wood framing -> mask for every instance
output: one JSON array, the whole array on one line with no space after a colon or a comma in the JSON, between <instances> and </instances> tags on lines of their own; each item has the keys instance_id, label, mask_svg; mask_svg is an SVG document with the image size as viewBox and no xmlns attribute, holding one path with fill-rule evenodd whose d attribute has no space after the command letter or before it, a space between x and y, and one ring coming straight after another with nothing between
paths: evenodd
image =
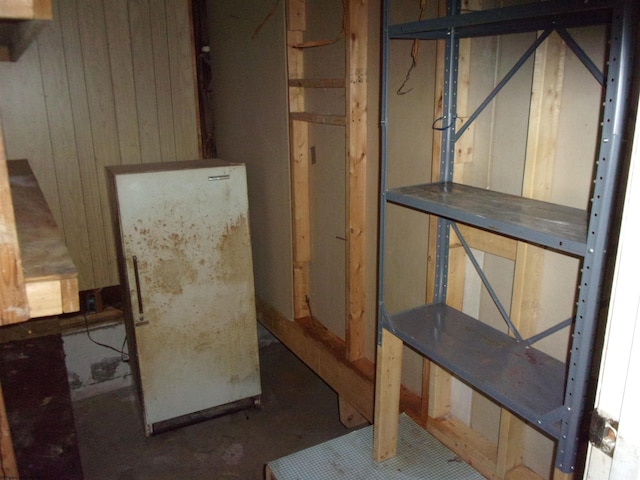
<instances>
[{"instance_id":1,"label":"wood framing","mask_svg":"<svg viewBox=\"0 0 640 480\"><path fill-rule=\"evenodd\" d=\"M346 328L347 356L351 361L364 357L365 321L365 247L367 163L367 88L368 0L349 0L346 15L346 66L348 87L346 93L347 129L346 133L347 155L347 226L346 230L347 246L347 323Z\"/></svg>"},{"instance_id":2,"label":"wood framing","mask_svg":"<svg viewBox=\"0 0 640 480\"><path fill-rule=\"evenodd\" d=\"M308 142L308 122L304 120L305 99L303 82L298 85L289 86L289 122L292 201L293 261L294 318L309 317L308 293L309 271L309 263L311 259L310 192L309 168L310 164ZM301 80L304 76L304 51L293 46L303 41L306 28L305 0L291 0L286 2L287 24L287 75L289 80ZM301 120L294 119L297 114Z\"/></svg>"},{"instance_id":3,"label":"wood framing","mask_svg":"<svg viewBox=\"0 0 640 480\"><path fill-rule=\"evenodd\" d=\"M529 127L522 195L526 197L547 201L551 200L550 196L558 138L558 128L562 95L566 54L566 46L560 37L554 34L547 38L543 45L537 50L534 59L534 66L529 117ZM543 263L545 254L542 249L523 242L517 242L514 282L511 305L511 319L524 337L536 334L537 327L539 298L541 289ZM524 447L525 424L503 409L501 416L498 465L497 473L505 478L511 471L521 466ZM554 478L572 478L572 476L556 470Z\"/></svg>"},{"instance_id":4,"label":"wood framing","mask_svg":"<svg viewBox=\"0 0 640 480\"><path fill-rule=\"evenodd\" d=\"M29 318L29 310L23 272L22 261L18 239L8 171L2 135L0 130L0 262L1 270L0 283L1 323L4 325L23 321Z\"/></svg>"},{"instance_id":5,"label":"wood framing","mask_svg":"<svg viewBox=\"0 0 640 480\"><path fill-rule=\"evenodd\" d=\"M376 371L376 398L375 402L374 435L373 456L376 461L383 461L396 455L398 435L398 419L400 399L401 373L403 342L385 329L382 335L382 340L377 352Z\"/></svg>"},{"instance_id":6,"label":"wood framing","mask_svg":"<svg viewBox=\"0 0 640 480\"><path fill-rule=\"evenodd\" d=\"M311 315L309 304L309 265L312 260L311 243L310 153L308 123L345 127L345 169L347 177L346 234L346 305L345 336L347 344L347 359L354 361L364 357L365 287L365 242L366 206L367 78L368 0L344 0L345 67L346 78L305 78L304 64L306 48L319 48L332 42L305 41L304 34L307 28L306 0L288 0L286 5L287 19L287 32L289 107L292 189L293 229L293 265L294 315L297 320ZM312 88L345 88L345 115L320 114L306 111L305 90Z\"/></svg>"},{"instance_id":7,"label":"wood framing","mask_svg":"<svg viewBox=\"0 0 640 480\"><path fill-rule=\"evenodd\" d=\"M346 357L346 342L311 318L305 318L294 321L289 320L258 296L256 301L258 321L274 335L332 388L339 393L341 399L349 404L367 420L372 423L374 415L374 394L375 368L373 362L367 359L361 359L351 362ZM425 425L420 416L420 398L402 385L400 391L400 409L421 425Z\"/></svg>"}]
</instances>

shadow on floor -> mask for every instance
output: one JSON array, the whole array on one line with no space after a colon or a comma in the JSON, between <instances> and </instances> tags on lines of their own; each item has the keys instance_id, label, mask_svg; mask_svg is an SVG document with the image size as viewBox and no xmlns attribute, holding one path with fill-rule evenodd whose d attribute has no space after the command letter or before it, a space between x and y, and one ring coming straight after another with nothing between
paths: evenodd
<instances>
[{"instance_id":1,"label":"shadow on floor","mask_svg":"<svg viewBox=\"0 0 640 480\"><path fill-rule=\"evenodd\" d=\"M236 413L148 438L144 437L142 421L138 412L133 390L129 388L74 402L74 412L83 472L87 480L106 480L221 479L255 480L264 478L264 465L268 462L349 432L339 421L337 394L281 344L277 343L260 349L262 392L262 407Z\"/></svg>"}]
</instances>

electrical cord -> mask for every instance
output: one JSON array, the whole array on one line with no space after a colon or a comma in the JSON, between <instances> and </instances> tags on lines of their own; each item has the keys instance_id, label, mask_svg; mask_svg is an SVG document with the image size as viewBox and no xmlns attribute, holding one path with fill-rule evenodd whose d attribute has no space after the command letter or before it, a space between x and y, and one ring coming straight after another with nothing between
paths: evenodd
<instances>
[{"instance_id":1,"label":"electrical cord","mask_svg":"<svg viewBox=\"0 0 640 480\"><path fill-rule=\"evenodd\" d=\"M87 314L84 313L85 324L87 336L89 340L98 345L103 347L114 351L120 354L123 362L129 362L129 354L124 352L124 347L127 340L127 336L125 335L122 345L120 349L97 341L92 338L90 333Z\"/></svg>"}]
</instances>

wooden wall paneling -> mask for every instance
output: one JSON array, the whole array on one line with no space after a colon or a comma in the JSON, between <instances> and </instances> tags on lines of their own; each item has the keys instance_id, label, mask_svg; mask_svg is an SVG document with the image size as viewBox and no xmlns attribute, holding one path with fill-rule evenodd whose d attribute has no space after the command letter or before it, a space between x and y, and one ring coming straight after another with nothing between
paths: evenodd
<instances>
[{"instance_id":1,"label":"wooden wall paneling","mask_svg":"<svg viewBox=\"0 0 640 480\"><path fill-rule=\"evenodd\" d=\"M199 156L195 78L191 48L191 28L188 2L166 5L164 0L145 0L106 2L101 0L55 2L56 15L53 23L24 54L19 62L0 65L2 80L2 113L5 119L8 148L13 158L28 158L56 220L66 235L70 250L79 271L79 285L82 290L117 284L118 280L104 174L104 166L123 163L194 158Z\"/></svg>"},{"instance_id":2,"label":"wooden wall paneling","mask_svg":"<svg viewBox=\"0 0 640 480\"><path fill-rule=\"evenodd\" d=\"M66 60L61 29L60 13L55 2L53 6L55 19L48 28L41 33L38 42L48 125L51 140L53 169L55 169L60 202L62 221L59 227L63 233L65 241L78 273L80 284L89 285L93 280L92 254L84 198L84 186L81 178L74 124L66 65Z\"/></svg>"},{"instance_id":3,"label":"wooden wall paneling","mask_svg":"<svg viewBox=\"0 0 640 480\"><path fill-rule=\"evenodd\" d=\"M58 225L62 225L62 219L55 170L51 170L51 140L48 127L45 99L40 64L40 54L36 42L22 56L21 61L0 65L1 91L0 103L2 110L6 150L9 157L13 159L28 159Z\"/></svg>"},{"instance_id":4,"label":"wooden wall paneling","mask_svg":"<svg viewBox=\"0 0 640 480\"><path fill-rule=\"evenodd\" d=\"M352 361L364 357L365 351L365 258L366 244L365 231L366 227L367 143L367 55L368 33L368 0L350 0L347 4L346 60L347 76L346 103L347 127L345 134L347 147L347 223L346 227L347 249L347 276L346 280L347 310L346 332L347 356Z\"/></svg>"},{"instance_id":5,"label":"wooden wall paneling","mask_svg":"<svg viewBox=\"0 0 640 480\"><path fill-rule=\"evenodd\" d=\"M155 99L157 106L161 156L161 161L171 161L176 159L176 142L174 134L174 120L172 96L172 83L170 75L169 46L165 3L164 0L151 0L149 5L152 39L152 48L155 79Z\"/></svg>"},{"instance_id":6,"label":"wooden wall paneling","mask_svg":"<svg viewBox=\"0 0 640 480\"><path fill-rule=\"evenodd\" d=\"M120 163L127 164L137 164L141 162L138 129L139 124L134 79L129 23L128 0L109 0L104 10L110 69L120 155Z\"/></svg>"},{"instance_id":7,"label":"wooden wall paneling","mask_svg":"<svg viewBox=\"0 0 640 480\"><path fill-rule=\"evenodd\" d=\"M109 277L104 267L107 263L107 244L110 240L103 233L102 205L99 193L99 179L101 179L94 164L94 145L92 131L92 121L89 109L89 102L82 55L82 46L79 27L78 9L76 0L56 2L59 13L57 17L62 33L65 65L66 69L75 143L75 149L77 157L85 212L90 254L85 261L91 265L91 269L81 271L85 276L79 276L80 290L85 290L99 286L108 285Z\"/></svg>"},{"instance_id":8,"label":"wooden wall paneling","mask_svg":"<svg viewBox=\"0 0 640 480\"><path fill-rule=\"evenodd\" d=\"M167 36L170 40L169 45L169 60L171 84L171 93L174 121L174 133L176 141L176 160L195 159L200 157L200 137L197 95L197 84L195 70L195 58L193 50L193 38L190 3L185 0L180 0L180 7L175 6L167 13Z\"/></svg>"},{"instance_id":9,"label":"wooden wall paneling","mask_svg":"<svg viewBox=\"0 0 640 480\"><path fill-rule=\"evenodd\" d=\"M105 166L121 164L114 95L111 85L111 73L104 12L103 0L88 0L77 3L78 11L83 64L86 84L94 150L94 165L98 182L98 191L90 193L98 195L101 207L99 214L102 221L101 231L106 238L106 262L96 270L100 285L113 285L119 283L117 271L115 246L107 192Z\"/></svg>"},{"instance_id":10,"label":"wooden wall paneling","mask_svg":"<svg viewBox=\"0 0 640 480\"><path fill-rule=\"evenodd\" d=\"M138 130L141 162L146 163L160 161L162 157L159 125L158 108L156 100L156 93L157 87L154 66L154 52L149 0L130 0L128 4L129 12L129 30L134 32L131 36L131 43L135 90L135 96L138 118Z\"/></svg>"}]
</instances>

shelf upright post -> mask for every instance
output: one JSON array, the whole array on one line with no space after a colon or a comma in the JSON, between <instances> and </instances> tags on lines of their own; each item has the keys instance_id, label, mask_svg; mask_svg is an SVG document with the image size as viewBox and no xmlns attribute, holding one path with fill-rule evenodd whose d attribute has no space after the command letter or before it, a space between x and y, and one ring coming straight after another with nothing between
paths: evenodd
<instances>
[{"instance_id":1,"label":"shelf upright post","mask_svg":"<svg viewBox=\"0 0 640 480\"><path fill-rule=\"evenodd\" d=\"M633 48L638 8L635 0L614 0L610 33L610 44L599 147L587 234L587 249L582 268L576 312L576 318L569 360L564 405L566 411L562 424L555 467L564 472L574 471L578 451L590 370L603 280L607 257L607 248L611 215L614 205L618 171L623 159L622 154L626 119L626 102L630 89L633 60Z\"/></svg>"},{"instance_id":2,"label":"shelf upright post","mask_svg":"<svg viewBox=\"0 0 640 480\"><path fill-rule=\"evenodd\" d=\"M442 133L440 168L440 182L452 182L455 153L455 138L457 105L457 85L459 50L459 40L454 26L448 29L445 47L444 70L443 106L442 126L436 129ZM450 229L450 221L443 218L437 218L437 239L435 271L434 303L445 303L447 290ZM447 17L460 14L460 0L447 0Z\"/></svg>"},{"instance_id":3,"label":"shelf upright post","mask_svg":"<svg viewBox=\"0 0 640 480\"><path fill-rule=\"evenodd\" d=\"M384 280L386 221L386 205L388 149L388 96L389 68L389 4L391 0L383 0L382 23L381 62L381 83L380 126L380 180L379 213L378 258L378 292L377 301L378 305L377 320L377 343L379 347L382 342L382 333L386 320L386 310L384 306Z\"/></svg>"}]
</instances>

